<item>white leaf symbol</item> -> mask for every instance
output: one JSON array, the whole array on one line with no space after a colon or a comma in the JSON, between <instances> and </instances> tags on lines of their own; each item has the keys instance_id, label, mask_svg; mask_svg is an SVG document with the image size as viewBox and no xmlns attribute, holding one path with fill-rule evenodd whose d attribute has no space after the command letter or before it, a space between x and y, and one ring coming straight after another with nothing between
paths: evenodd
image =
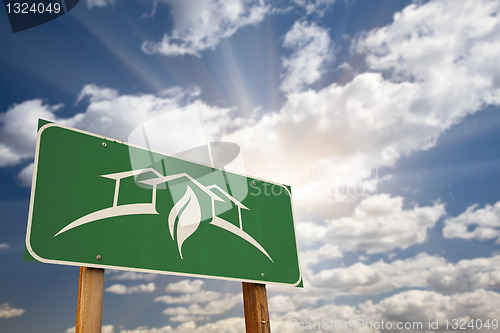
<instances>
[{"instance_id":1,"label":"white leaf symbol","mask_svg":"<svg viewBox=\"0 0 500 333\"><path fill-rule=\"evenodd\" d=\"M188 184L186 192L180 200L174 205L169 214L168 221L169 229L172 239L177 241L180 256L183 260L181 249L183 243L188 237L194 233L200 224L201 220L201 211L199 202L195 194ZM177 235L176 239L173 235Z\"/></svg>"}]
</instances>

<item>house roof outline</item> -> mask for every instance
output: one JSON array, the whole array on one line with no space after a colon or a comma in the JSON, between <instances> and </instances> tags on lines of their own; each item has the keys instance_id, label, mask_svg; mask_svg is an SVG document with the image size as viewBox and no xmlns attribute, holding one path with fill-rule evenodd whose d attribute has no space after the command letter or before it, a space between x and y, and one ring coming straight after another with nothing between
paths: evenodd
<instances>
[{"instance_id":1,"label":"house roof outline","mask_svg":"<svg viewBox=\"0 0 500 333\"><path fill-rule=\"evenodd\" d=\"M208 189L208 187L202 184L190 175L186 173L180 173L172 175L165 176L161 175L160 177L143 180L137 182L139 183L155 187L160 184L185 177L187 178L194 184L214 200L217 201L225 201Z\"/></svg>"},{"instance_id":2,"label":"house roof outline","mask_svg":"<svg viewBox=\"0 0 500 333\"><path fill-rule=\"evenodd\" d=\"M187 178L211 198L212 210L212 220L210 224L228 231L236 235L250 243L264 254L273 262L272 258L260 244L256 240L243 230L242 222L241 209L250 210L238 200L232 196L215 184L205 186L187 173L181 173L172 175L164 176L156 170L152 168L147 168L100 175L101 177L115 180L115 189L113 202L113 206L90 213L68 224L53 236L54 237L79 226L106 218L129 215L152 214L159 214L156 209L156 197L158 185L174 180L182 178ZM118 197L120 189L120 184L122 179L146 173L151 172L157 177L139 181L136 183L152 186L152 199L151 203L141 203L118 205ZM215 213L215 201L226 202L212 191L215 189L219 191L238 207L239 224L239 228L233 224L219 217Z\"/></svg>"},{"instance_id":3,"label":"house roof outline","mask_svg":"<svg viewBox=\"0 0 500 333\"><path fill-rule=\"evenodd\" d=\"M241 209L250 210L249 208L242 204L242 203L217 185L215 184L207 186L207 189L214 190L212 189L216 189L218 190L226 197Z\"/></svg>"}]
</instances>

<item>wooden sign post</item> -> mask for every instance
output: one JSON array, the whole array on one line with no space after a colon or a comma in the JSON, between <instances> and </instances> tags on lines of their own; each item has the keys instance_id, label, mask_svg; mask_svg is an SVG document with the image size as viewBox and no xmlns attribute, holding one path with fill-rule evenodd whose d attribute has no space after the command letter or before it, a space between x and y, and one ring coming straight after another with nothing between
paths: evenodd
<instances>
[{"instance_id":1,"label":"wooden sign post","mask_svg":"<svg viewBox=\"0 0 500 333\"><path fill-rule=\"evenodd\" d=\"M244 309L246 333L269 333L271 332L268 308L266 288L265 284L248 283L242 282L243 291Z\"/></svg>"},{"instance_id":2,"label":"wooden sign post","mask_svg":"<svg viewBox=\"0 0 500 333\"><path fill-rule=\"evenodd\" d=\"M103 287L104 285L104 269L85 267L80 267L79 284L77 310L75 330L76 333L100 333L102 326Z\"/></svg>"}]
</instances>

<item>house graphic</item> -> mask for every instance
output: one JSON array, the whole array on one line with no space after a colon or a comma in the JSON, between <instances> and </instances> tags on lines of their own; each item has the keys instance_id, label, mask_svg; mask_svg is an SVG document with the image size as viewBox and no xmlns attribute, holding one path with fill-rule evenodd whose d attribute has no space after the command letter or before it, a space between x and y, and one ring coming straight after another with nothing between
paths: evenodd
<instances>
[{"instance_id":1,"label":"house graphic","mask_svg":"<svg viewBox=\"0 0 500 333\"><path fill-rule=\"evenodd\" d=\"M153 168L144 168L146 169L133 170L101 175L101 177L115 180L115 186L113 202L112 206L88 214L70 223L56 233L53 237L56 237L74 228L93 222L113 217L133 215L158 215L159 213L156 209L158 186L174 180L184 178L209 196L211 201L212 219L209 224L225 230L237 236L251 244L266 256L271 262L275 262L264 248L251 236L243 230L242 209L249 210L247 207L216 184L205 186L187 173L181 173L164 176ZM196 231L201 221L201 208L196 194L188 184L185 194L174 205L170 211L168 218L168 226L172 240L177 242L179 254L183 260L182 245L185 240ZM144 203L118 204L121 180L129 177L153 174L152 178L136 181L140 184L151 186L152 190L151 202ZM239 224L238 226L217 216L215 208L215 201L226 202L229 200L237 207ZM222 193L223 198L215 193Z\"/></svg>"}]
</instances>

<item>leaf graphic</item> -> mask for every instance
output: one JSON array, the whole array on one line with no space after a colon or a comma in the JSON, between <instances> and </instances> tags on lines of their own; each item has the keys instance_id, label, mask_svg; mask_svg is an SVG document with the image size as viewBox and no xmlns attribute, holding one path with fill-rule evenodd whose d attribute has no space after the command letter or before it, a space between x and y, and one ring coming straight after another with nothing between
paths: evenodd
<instances>
[{"instance_id":1,"label":"leaf graphic","mask_svg":"<svg viewBox=\"0 0 500 333\"><path fill-rule=\"evenodd\" d=\"M169 214L168 221L169 229L172 239L177 241L180 257L183 259L181 248L184 241L196 231L201 221L201 211L199 202L195 194L188 184L186 192L180 200L174 205Z\"/></svg>"}]
</instances>

